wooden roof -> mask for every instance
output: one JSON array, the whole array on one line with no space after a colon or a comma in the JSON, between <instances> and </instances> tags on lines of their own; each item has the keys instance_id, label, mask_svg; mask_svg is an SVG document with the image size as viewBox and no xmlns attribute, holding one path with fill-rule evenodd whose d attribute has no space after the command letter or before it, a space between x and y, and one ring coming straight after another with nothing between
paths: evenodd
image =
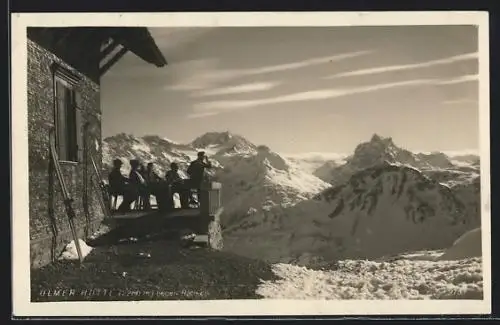
<instances>
[{"instance_id":1,"label":"wooden roof","mask_svg":"<svg viewBox=\"0 0 500 325\"><path fill-rule=\"evenodd\" d=\"M168 64L163 55L157 46L153 38L147 28L141 27L119 27L117 28L108 28L107 31L112 38L142 59L147 62L155 65L158 67L162 67Z\"/></svg>"},{"instance_id":2,"label":"wooden roof","mask_svg":"<svg viewBox=\"0 0 500 325\"><path fill-rule=\"evenodd\" d=\"M156 44L148 29L144 27L59 27L41 28L35 27L33 28L28 28L28 34L30 38L51 51L72 65L92 75L93 79L98 79L128 51L133 53L143 60L158 67L163 67L167 65L166 60ZM101 45L106 43L110 40L108 46L101 47ZM99 63L106 60L104 67Z\"/></svg>"}]
</instances>

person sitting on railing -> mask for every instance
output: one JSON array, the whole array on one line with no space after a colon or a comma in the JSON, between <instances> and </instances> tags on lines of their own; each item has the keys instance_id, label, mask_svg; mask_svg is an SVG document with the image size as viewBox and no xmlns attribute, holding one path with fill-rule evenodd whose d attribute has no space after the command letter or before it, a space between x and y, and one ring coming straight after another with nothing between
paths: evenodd
<instances>
[{"instance_id":1,"label":"person sitting on railing","mask_svg":"<svg viewBox=\"0 0 500 325\"><path fill-rule=\"evenodd\" d=\"M161 180L160 176L154 171L154 164L151 162L150 161L147 165L146 170L145 177L148 184L154 184L160 182Z\"/></svg>"},{"instance_id":2,"label":"person sitting on railing","mask_svg":"<svg viewBox=\"0 0 500 325\"><path fill-rule=\"evenodd\" d=\"M113 167L108 176L109 189L112 196L124 195L128 184L128 179L121 173L121 169L123 162L119 159L115 159L113 162Z\"/></svg>"},{"instance_id":3,"label":"person sitting on railing","mask_svg":"<svg viewBox=\"0 0 500 325\"><path fill-rule=\"evenodd\" d=\"M138 173L145 179L146 179L147 172L147 168L146 165L139 162L139 167L137 169Z\"/></svg>"},{"instance_id":4,"label":"person sitting on railing","mask_svg":"<svg viewBox=\"0 0 500 325\"><path fill-rule=\"evenodd\" d=\"M146 184L143 195L141 197L144 206L143 206L145 210L151 210L150 199L150 195L156 196L159 189L159 185L160 177L155 173L154 168L154 164L150 162L147 166L142 165L139 171L139 175L141 175L144 179Z\"/></svg>"},{"instance_id":5,"label":"person sitting on railing","mask_svg":"<svg viewBox=\"0 0 500 325\"><path fill-rule=\"evenodd\" d=\"M130 210L130 204L138 199L138 197L143 196L145 192L146 186L146 182L142 175L139 172L139 168L140 164L138 160L134 159L130 160L130 164L131 168L129 176L129 185L127 190L124 196L122 204L119 206L118 211L125 212Z\"/></svg>"},{"instance_id":6,"label":"person sitting on railing","mask_svg":"<svg viewBox=\"0 0 500 325\"><path fill-rule=\"evenodd\" d=\"M187 170L187 175L188 173L190 179L189 183L191 188L196 190L199 199L202 183L206 180L205 169L212 168L212 164L208 159L204 151L199 151L197 157L197 159L191 162Z\"/></svg>"},{"instance_id":7,"label":"person sitting on railing","mask_svg":"<svg viewBox=\"0 0 500 325\"><path fill-rule=\"evenodd\" d=\"M179 174L179 168L177 163L174 162L170 164L171 170L167 171L165 178L166 182L170 189L169 194L169 202L173 208L174 204L173 197L174 193L178 193L180 198L181 208L185 208L188 206L189 196L189 188L186 188L185 181Z\"/></svg>"}]
</instances>

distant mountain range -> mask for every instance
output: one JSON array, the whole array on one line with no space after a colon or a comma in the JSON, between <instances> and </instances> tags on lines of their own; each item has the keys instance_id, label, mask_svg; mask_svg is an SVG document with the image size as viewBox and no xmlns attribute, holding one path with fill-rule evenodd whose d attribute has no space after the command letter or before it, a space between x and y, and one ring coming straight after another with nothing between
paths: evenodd
<instances>
[{"instance_id":1,"label":"distant mountain range","mask_svg":"<svg viewBox=\"0 0 500 325\"><path fill-rule=\"evenodd\" d=\"M297 262L306 265L343 258L373 258L410 250L437 249L450 246L462 233L480 225L479 206L480 198L479 157L474 155L450 157L443 153L413 153L394 144L393 140L375 134L369 141L358 145L351 156L334 154L280 155L265 145L256 145L241 136L227 132L209 132L186 144L181 144L156 136L135 137L131 135L121 134L104 139L103 160L108 169L113 158L122 158L125 163L132 158L155 163L158 172L164 173L171 162L177 162L183 171L199 150L206 151L215 166L210 173L212 178L223 184L222 198L225 210L223 217L225 248L239 254L271 261Z\"/></svg>"}]
</instances>

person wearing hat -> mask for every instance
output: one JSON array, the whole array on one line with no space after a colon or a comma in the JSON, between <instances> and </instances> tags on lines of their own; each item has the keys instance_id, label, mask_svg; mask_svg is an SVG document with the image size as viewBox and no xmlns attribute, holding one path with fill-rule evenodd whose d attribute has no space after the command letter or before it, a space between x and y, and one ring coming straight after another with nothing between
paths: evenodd
<instances>
[{"instance_id":1,"label":"person wearing hat","mask_svg":"<svg viewBox=\"0 0 500 325\"><path fill-rule=\"evenodd\" d=\"M165 179L168 184L175 184L181 182L182 180L181 176L179 174L179 168L177 163L173 162L170 165L170 170L166 172Z\"/></svg>"},{"instance_id":2,"label":"person wearing hat","mask_svg":"<svg viewBox=\"0 0 500 325\"><path fill-rule=\"evenodd\" d=\"M193 185L200 185L204 178L205 174L205 168L211 168L212 166L206 155L204 151L200 151L197 155L197 159L191 162L187 170L187 174L188 174Z\"/></svg>"}]
</instances>

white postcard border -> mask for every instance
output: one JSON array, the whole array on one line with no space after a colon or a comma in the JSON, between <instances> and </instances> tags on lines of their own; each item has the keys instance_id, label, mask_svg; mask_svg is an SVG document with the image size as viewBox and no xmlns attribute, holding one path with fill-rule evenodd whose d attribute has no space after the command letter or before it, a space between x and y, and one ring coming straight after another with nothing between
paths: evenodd
<instances>
[{"instance_id":1,"label":"white postcard border","mask_svg":"<svg viewBox=\"0 0 500 325\"><path fill-rule=\"evenodd\" d=\"M489 40L487 12L449 12L311 12L295 13L289 12L227 13L27 13L11 15L12 77L12 215L13 315L18 316L259 316L282 315L352 315L421 314L491 314L491 255L490 192L489 85ZM28 154L27 97L27 42L26 27L31 26L47 27L68 26L123 26L178 27L267 26L374 26L379 25L393 26L404 25L477 25L479 31L480 129L482 236L484 289L484 301L465 300L417 301L379 301L269 300L164 301L116 302L56 302L30 303L30 286Z\"/></svg>"}]
</instances>

